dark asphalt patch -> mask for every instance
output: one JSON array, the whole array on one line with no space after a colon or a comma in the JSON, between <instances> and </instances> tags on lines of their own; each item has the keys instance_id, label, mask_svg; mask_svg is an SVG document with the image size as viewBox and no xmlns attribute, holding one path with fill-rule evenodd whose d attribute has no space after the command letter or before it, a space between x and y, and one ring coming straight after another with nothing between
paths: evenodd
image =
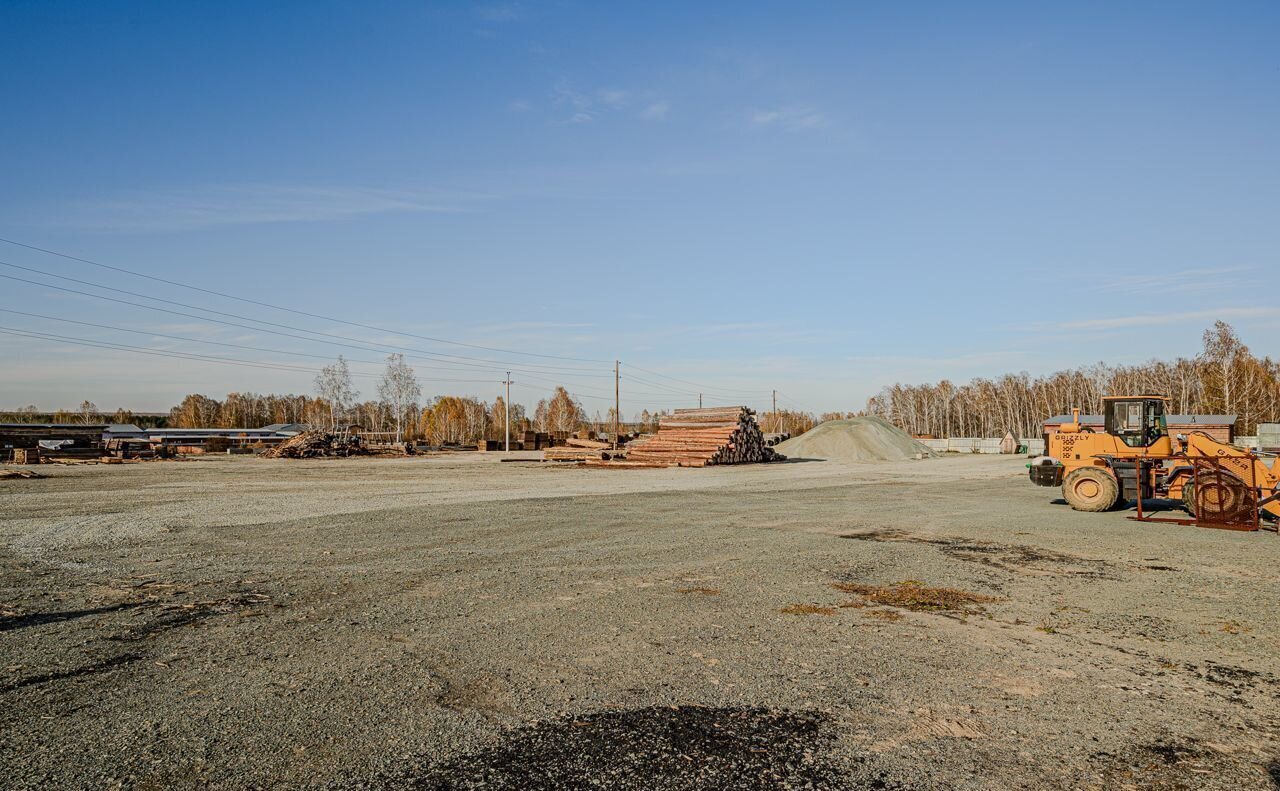
<instances>
[{"instance_id":1,"label":"dark asphalt patch","mask_svg":"<svg viewBox=\"0 0 1280 791\"><path fill-rule=\"evenodd\" d=\"M452 790L473 789L616 789L620 790L699 789L844 789L893 787L878 779L858 784L824 758L835 738L824 714L752 708L719 708L684 706L595 713L516 729L492 749L385 778L363 788Z\"/></svg>"}]
</instances>

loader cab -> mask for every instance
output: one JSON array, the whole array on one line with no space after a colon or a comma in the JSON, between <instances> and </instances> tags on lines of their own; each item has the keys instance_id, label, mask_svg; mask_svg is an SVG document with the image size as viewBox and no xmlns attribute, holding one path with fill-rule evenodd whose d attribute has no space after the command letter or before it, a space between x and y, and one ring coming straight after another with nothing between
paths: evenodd
<instances>
[{"instance_id":1,"label":"loader cab","mask_svg":"<svg viewBox=\"0 0 1280 791\"><path fill-rule=\"evenodd\" d=\"M1120 439L1125 445L1135 448L1146 448L1167 435L1166 410L1167 400L1164 396L1144 395L1139 396L1107 397L1103 398L1104 424L1106 433Z\"/></svg>"}]
</instances>

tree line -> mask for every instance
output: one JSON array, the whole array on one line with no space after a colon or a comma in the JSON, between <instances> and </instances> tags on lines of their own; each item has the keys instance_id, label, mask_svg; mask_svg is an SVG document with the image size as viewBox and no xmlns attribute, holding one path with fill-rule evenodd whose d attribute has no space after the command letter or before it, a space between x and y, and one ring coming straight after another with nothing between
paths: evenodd
<instances>
[{"instance_id":1,"label":"tree line","mask_svg":"<svg viewBox=\"0 0 1280 791\"><path fill-rule=\"evenodd\" d=\"M509 419L512 437L518 440L526 431L571 432L585 429L612 432L614 409L589 416L581 404L563 387L557 387L529 413L523 405L512 402L509 409L501 394L488 402L476 396L439 395L424 402L414 370L401 355L390 355L373 399L361 400L346 362L341 356L316 376L313 395L231 393L221 400L194 393L170 410L167 426L178 428L245 428L279 424L297 423L333 429L357 424L366 431L386 432L399 441L423 441L433 444L473 444L483 439L502 440ZM661 413L645 411L620 424L625 431L653 430Z\"/></svg>"},{"instance_id":2,"label":"tree line","mask_svg":"<svg viewBox=\"0 0 1280 791\"><path fill-rule=\"evenodd\" d=\"M1253 435L1258 423L1280 421L1280 362L1253 354L1228 323L1218 321L1202 335L1202 348L1196 356L1169 361L1153 360L1139 365L1113 366L1104 363L1033 377L1024 372L991 379L980 378L959 386L945 379L933 384L888 386L867 402L866 412L884 417L910 433L943 437L997 437L1009 431L1020 437L1040 436L1044 420L1079 407L1083 413L1097 414L1103 395L1159 394L1170 396L1170 414L1236 414L1238 434Z\"/></svg>"}]
</instances>

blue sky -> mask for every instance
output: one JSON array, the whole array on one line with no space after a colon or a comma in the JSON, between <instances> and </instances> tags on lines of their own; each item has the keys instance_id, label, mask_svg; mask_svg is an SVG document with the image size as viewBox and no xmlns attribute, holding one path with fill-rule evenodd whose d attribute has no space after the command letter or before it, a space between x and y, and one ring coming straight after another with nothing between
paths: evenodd
<instances>
[{"instance_id":1,"label":"blue sky","mask_svg":"<svg viewBox=\"0 0 1280 791\"><path fill-rule=\"evenodd\" d=\"M857 410L881 385L1193 354L1214 318L1229 320L1257 353L1278 354L1275 282L1280 270L1280 7L1273 3L430 3L85 3L8 1L1 6L0 236L113 266L318 315L303 317L0 243L0 262L298 329L311 341L201 320L221 313L168 314L0 278L0 307L53 318L0 313L2 328L258 362L257 368L91 347L47 337L0 335L0 406L74 404L87 397L102 406L163 410L187 392L310 391L313 369L340 352L357 359L357 387L371 397L379 358L394 348L455 357L417 360L425 392L496 395L502 369L516 367L516 399L531 404L557 380L580 392L589 411L607 407L613 358L624 360L624 411L688 404L698 390L764 407L773 387L790 407ZM0 274L165 306L30 272L0 265ZM426 337L580 361L437 344ZM355 340L362 352L305 331Z\"/></svg>"}]
</instances>

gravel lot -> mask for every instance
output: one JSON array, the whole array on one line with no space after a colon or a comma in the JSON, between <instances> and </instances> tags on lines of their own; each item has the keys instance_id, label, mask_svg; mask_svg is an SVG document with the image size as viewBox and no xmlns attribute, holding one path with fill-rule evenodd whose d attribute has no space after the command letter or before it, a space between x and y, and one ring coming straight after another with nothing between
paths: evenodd
<instances>
[{"instance_id":1,"label":"gravel lot","mask_svg":"<svg viewBox=\"0 0 1280 791\"><path fill-rule=\"evenodd\" d=\"M846 466L822 462L692 470L605 470L498 463L495 454L469 454L426 459L278 461L233 457L178 463L40 468L50 479L0 481L0 775L6 788L805 788L1280 788L1279 541L1274 533L1246 534L1129 522L1125 513L1078 514L1026 481L1022 458L969 457ZM976 594L979 602L952 611L882 605L849 590L906 581Z\"/></svg>"}]
</instances>

